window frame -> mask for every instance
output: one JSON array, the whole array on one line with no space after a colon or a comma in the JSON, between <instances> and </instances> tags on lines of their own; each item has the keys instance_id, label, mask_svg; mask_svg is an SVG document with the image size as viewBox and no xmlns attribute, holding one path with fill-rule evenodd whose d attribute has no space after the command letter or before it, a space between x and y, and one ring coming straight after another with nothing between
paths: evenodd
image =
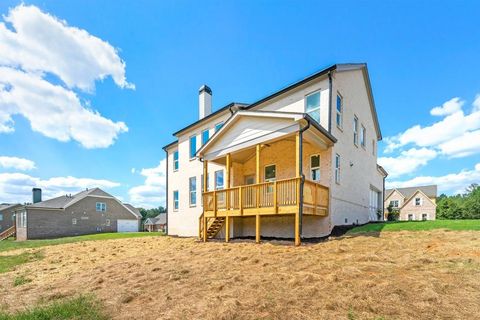
<instances>
[{"instance_id":1,"label":"window frame","mask_svg":"<svg viewBox=\"0 0 480 320\"><path fill-rule=\"evenodd\" d=\"M341 178L341 156L337 153L335 156L335 183L340 184Z\"/></svg>"},{"instance_id":2,"label":"window frame","mask_svg":"<svg viewBox=\"0 0 480 320\"><path fill-rule=\"evenodd\" d=\"M366 138L366 127L362 124L361 123L360 140L360 144L365 150L366 148Z\"/></svg>"},{"instance_id":3,"label":"window frame","mask_svg":"<svg viewBox=\"0 0 480 320\"><path fill-rule=\"evenodd\" d=\"M210 137L210 129L208 128L204 130L201 133L201 144L202 146L206 144L208 141ZM204 142L205 136L205 132L207 135L206 139Z\"/></svg>"},{"instance_id":4,"label":"window frame","mask_svg":"<svg viewBox=\"0 0 480 320\"><path fill-rule=\"evenodd\" d=\"M196 183L197 185L197 180L196 176L189 178L189 206L192 207L196 207L197 203L197 188ZM194 182L192 185L192 181Z\"/></svg>"},{"instance_id":5,"label":"window frame","mask_svg":"<svg viewBox=\"0 0 480 320\"><path fill-rule=\"evenodd\" d=\"M225 170L221 169L214 172L214 190L223 190L225 187L225 182L224 171ZM217 183L217 176L221 171L222 177L222 184L220 187Z\"/></svg>"},{"instance_id":6,"label":"window frame","mask_svg":"<svg viewBox=\"0 0 480 320\"><path fill-rule=\"evenodd\" d=\"M422 213L421 219L423 220L421 221L427 221L428 219L428 213Z\"/></svg>"},{"instance_id":7,"label":"window frame","mask_svg":"<svg viewBox=\"0 0 480 320\"><path fill-rule=\"evenodd\" d=\"M421 206L422 204L422 198L420 197L416 197L415 200L415 206ZM417 205L417 201L418 199L418 203Z\"/></svg>"},{"instance_id":8,"label":"window frame","mask_svg":"<svg viewBox=\"0 0 480 320\"><path fill-rule=\"evenodd\" d=\"M312 154L314 155L310 155L310 177L312 181L314 181L319 182L321 178L321 173L320 169L321 163L321 159L320 154ZM312 158L314 157L318 157L318 166L316 167L315 168L312 164ZM313 174L314 170L318 170L318 179L314 179Z\"/></svg>"},{"instance_id":9,"label":"window frame","mask_svg":"<svg viewBox=\"0 0 480 320\"><path fill-rule=\"evenodd\" d=\"M357 116L355 114L354 116L353 125L353 129L354 137L353 135L354 145L358 147L359 138L359 134L358 130L359 120Z\"/></svg>"},{"instance_id":10,"label":"window frame","mask_svg":"<svg viewBox=\"0 0 480 320\"><path fill-rule=\"evenodd\" d=\"M107 210L107 206L105 202L96 202L96 212L106 212ZM99 206L100 204L100 208L99 210Z\"/></svg>"},{"instance_id":11,"label":"window frame","mask_svg":"<svg viewBox=\"0 0 480 320\"><path fill-rule=\"evenodd\" d=\"M392 208L398 208L399 206L399 200L390 200L390 204L388 204L392 206ZM394 205L395 204L397 205Z\"/></svg>"},{"instance_id":12,"label":"window frame","mask_svg":"<svg viewBox=\"0 0 480 320\"><path fill-rule=\"evenodd\" d=\"M197 152L197 135L193 135L189 137L189 158L190 160L194 160ZM192 156L192 153L193 149L192 148L192 139L194 139L195 147L193 154Z\"/></svg>"},{"instance_id":13,"label":"window frame","mask_svg":"<svg viewBox=\"0 0 480 320\"><path fill-rule=\"evenodd\" d=\"M0 213L0 222L4 220L4 217L3 213Z\"/></svg>"},{"instance_id":14,"label":"window frame","mask_svg":"<svg viewBox=\"0 0 480 320\"><path fill-rule=\"evenodd\" d=\"M105 225L108 227L112 226L111 225L111 220L110 219L106 219L105 221Z\"/></svg>"},{"instance_id":15,"label":"window frame","mask_svg":"<svg viewBox=\"0 0 480 320\"><path fill-rule=\"evenodd\" d=\"M173 153L173 172L177 172L179 169L179 152L177 148ZM176 160L175 158L176 156Z\"/></svg>"},{"instance_id":16,"label":"window frame","mask_svg":"<svg viewBox=\"0 0 480 320\"><path fill-rule=\"evenodd\" d=\"M72 218L72 225L77 225L78 221L78 219L76 218Z\"/></svg>"},{"instance_id":17,"label":"window frame","mask_svg":"<svg viewBox=\"0 0 480 320\"><path fill-rule=\"evenodd\" d=\"M343 96L339 93L341 92L337 92L337 97L335 111L336 109L336 123L337 127L341 130L343 130L343 117L344 105L344 101ZM340 97L340 112L338 109L338 100ZM340 118L340 122L339 124L339 120Z\"/></svg>"},{"instance_id":18,"label":"window frame","mask_svg":"<svg viewBox=\"0 0 480 320\"><path fill-rule=\"evenodd\" d=\"M407 220L410 221L414 221L415 219L414 214L408 214L407 216Z\"/></svg>"},{"instance_id":19,"label":"window frame","mask_svg":"<svg viewBox=\"0 0 480 320\"><path fill-rule=\"evenodd\" d=\"M216 124L215 125L214 129L215 133L217 132L223 127L224 123L223 121L221 122L220 122Z\"/></svg>"},{"instance_id":20,"label":"window frame","mask_svg":"<svg viewBox=\"0 0 480 320\"><path fill-rule=\"evenodd\" d=\"M277 178L276 172L277 172L276 168L276 164L275 163L271 163L264 166L264 174L263 179L264 177L264 182L274 182ZM274 177L272 178L267 179L267 174L266 169L270 167L274 167Z\"/></svg>"},{"instance_id":21,"label":"window frame","mask_svg":"<svg viewBox=\"0 0 480 320\"><path fill-rule=\"evenodd\" d=\"M173 190L172 194L173 196L173 211L178 211L179 209L179 191L177 190Z\"/></svg>"},{"instance_id":22,"label":"window frame","mask_svg":"<svg viewBox=\"0 0 480 320\"><path fill-rule=\"evenodd\" d=\"M305 95L304 100L304 112L307 114L320 124L321 120L321 112L320 114L321 108L321 88L310 93ZM318 107L309 111L307 109L307 101L309 97L314 95L318 93L319 97ZM318 121L312 116L309 114L311 113L318 110Z\"/></svg>"}]
</instances>

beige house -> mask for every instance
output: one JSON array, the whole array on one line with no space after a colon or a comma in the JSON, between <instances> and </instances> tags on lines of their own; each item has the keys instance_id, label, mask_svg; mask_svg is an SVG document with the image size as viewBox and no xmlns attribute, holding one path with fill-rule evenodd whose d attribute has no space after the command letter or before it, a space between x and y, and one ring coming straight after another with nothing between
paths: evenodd
<instances>
[{"instance_id":1,"label":"beige house","mask_svg":"<svg viewBox=\"0 0 480 320\"><path fill-rule=\"evenodd\" d=\"M175 133L176 141L164 147L167 154L167 201L168 235L199 236L205 240L212 238L222 238L227 241L233 237L254 237L258 243L260 237L293 238L298 246L302 238L316 238L329 236L334 226L360 224L383 219L382 209L385 171L377 165L377 142L382 139L366 64L336 64L251 104L232 103L212 113L212 90L206 86L199 88L199 120Z\"/></svg>"},{"instance_id":2,"label":"beige house","mask_svg":"<svg viewBox=\"0 0 480 320\"><path fill-rule=\"evenodd\" d=\"M144 223L144 231L151 232L160 232L158 231L165 232L166 230L166 215L165 213L161 213L155 217L147 218Z\"/></svg>"},{"instance_id":3,"label":"beige house","mask_svg":"<svg viewBox=\"0 0 480 320\"><path fill-rule=\"evenodd\" d=\"M42 201L41 189L33 188L33 204L18 207L15 211L16 217L16 234L17 240L38 239L44 239L107 232L134 232L139 231L141 216L138 210L130 205L121 202L113 196L98 188L88 189L73 195L66 195Z\"/></svg>"},{"instance_id":4,"label":"beige house","mask_svg":"<svg viewBox=\"0 0 480 320\"><path fill-rule=\"evenodd\" d=\"M386 196L384 204L385 208L385 220L387 217L387 209L390 205L395 210L399 210L399 220L405 221L412 220L436 220L436 209L437 185L430 185L428 186L424 186L404 188L388 189L384 192Z\"/></svg>"}]
</instances>

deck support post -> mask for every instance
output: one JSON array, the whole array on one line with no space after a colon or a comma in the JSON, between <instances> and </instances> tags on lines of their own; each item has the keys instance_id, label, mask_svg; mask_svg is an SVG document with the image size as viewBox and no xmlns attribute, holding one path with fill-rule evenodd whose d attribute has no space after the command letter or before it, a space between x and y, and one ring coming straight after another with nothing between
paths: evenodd
<instances>
[{"instance_id":1,"label":"deck support post","mask_svg":"<svg viewBox=\"0 0 480 320\"><path fill-rule=\"evenodd\" d=\"M208 192L208 162L207 160L203 160L203 192Z\"/></svg>"},{"instance_id":2,"label":"deck support post","mask_svg":"<svg viewBox=\"0 0 480 320\"><path fill-rule=\"evenodd\" d=\"M204 216L203 219L203 241L206 242L207 242L207 217Z\"/></svg>"},{"instance_id":3,"label":"deck support post","mask_svg":"<svg viewBox=\"0 0 480 320\"><path fill-rule=\"evenodd\" d=\"M257 244L260 243L260 226L261 222L260 220L260 216L258 213L256 216L256 242Z\"/></svg>"},{"instance_id":4,"label":"deck support post","mask_svg":"<svg viewBox=\"0 0 480 320\"><path fill-rule=\"evenodd\" d=\"M225 228L226 226L225 233L225 241L228 242L230 241L230 218L227 213L226 220Z\"/></svg>"}]
</instances>

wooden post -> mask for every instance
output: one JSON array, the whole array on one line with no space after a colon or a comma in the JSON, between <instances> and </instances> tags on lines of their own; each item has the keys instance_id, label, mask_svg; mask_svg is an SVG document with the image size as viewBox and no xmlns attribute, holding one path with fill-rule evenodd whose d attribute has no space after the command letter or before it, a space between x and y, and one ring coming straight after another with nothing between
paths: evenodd
<instances>
[{"instance_id":1,"label":"wooden post","mask_svg":"<svg viewBox=\"0 0 480 320\"><path fill-rule=\"evenodd\" d=\"M229 152L226 156L226 174L225 189L226 187L225 196L225 204L227 212L230 208L230 189L229 191L230 185L230 174L231 160L231 156Z\"/></svg>"},{"instance_id":2,"label":"wooden post","mask_svg":"<svg viewBox=\"0 0 480 320\"><path fill-rule=\"evenodd\" d=\"M258 213L256 216L256 243L260 243L260 223L261 223L260 219L260 215Z\"/></svg>"},{"instance_id":3,"label":"wooden post","mask_svg":"<svg viewBox=\"0 0 480 320\"><path fill-rule=\"evenodd\" d=\"M213 206L214 216L217 217L217 195L215 189L213 192Z\"/></svg>"},{"instance_id":4,"label":"wooden post","mask_svg":"<svg viewBox=\"0 0 480 320\"><path fill-rule=\"evenodd\" d=\"M295 214L295 246L299 246L301 244L300 233L300 215L298 211Z\"/></svg>"},{"instance_id":5,"label":"wooden post","mask_svg":"<svg viewBox=\"0 0 480 320\"><path fill-rule=\"evenodd\" d=\"M226 223L225 228L226 226L225 233L225 241L228 242L229 242L230 238L230 218L227 213L226 219Z\"/></svg>"},{"instance_id":6,"label":"wooden post","mask_svg":"<svg viewBox=\"0 0 480 320\"><path fill-rule=\"evenodd\" d=\"M243 197L242 186L239 186L239 207L240 215L243 215Z\"/></svg>"},{"instance_id":7,"label":"wooden post","mask_svg":"<svg viewBox=\"0 0 480 320\"><path fill-rule=\"evenodd\" d=\"M208 190L208 184L207 186L208 180L208 162L209 161L205 160L203 162L203 184L204 188L203 192L207 192Z\"/></svg>"},{"instance_id":8,"label":"wooden post","mask_svg":"<svg viewBox=\"0 0 480 320\"><path fill-rule=\"evenodd\" d=\"M300 134L298 131L296 134L296 141L295 150L296 156L295 154L296 164L296 171L295 173L296 177L300 177Z\"/></svg>"},{"instance_id":9,"label":"wooden post","mask_svg":"<svg viewBox=\"0 0 480 320\"><path fill-rule=\"evenodd\" d=\"M207 217L204 216L203 219L203 241L206 242L207 242Z\"/></svg>"},{"instance_id":10,"label":"wooden post","mask_svg":"<svg viewBox=\"0 0 480 320\"><path fill-rule=\"evenodd\" d=\"M254 190L255 190L256 207L259 208L260 197L260 193L259 191L260 187L258 185L260 182L260 152L261 148L260 144L257 144L256 147L256 183L257 185Z\"/></svg>"},{"instance_id":11,"label":"wooden post","mask_svg":"<svg viewBox=\"0 0 480 320\"><path fill-rule=\"evenodd\" d=\"M274 191L273 201L274 211L276 213L278 213L277 195L277 181L274 181L273 191Z\"/></svg>"}]
</instances>

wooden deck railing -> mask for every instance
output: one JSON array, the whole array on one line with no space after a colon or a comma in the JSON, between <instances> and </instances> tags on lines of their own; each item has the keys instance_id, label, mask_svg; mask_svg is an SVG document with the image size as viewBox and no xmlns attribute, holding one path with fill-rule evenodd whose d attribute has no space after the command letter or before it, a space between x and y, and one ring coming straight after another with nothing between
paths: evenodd
<instances>
[{"instance_id":1,"label":"wooden deck railing","mask_svg":"<svg viewBox=\"0 0 480 320\"><path fill-rule=\"evenodd\" d=\"M235 216L265 214L290 214L294 213L298 210L299 194L301 178L292 178L276 181L235 187L226 189L207 192L203 193L204 212L206 216L221 216L230 215ZM304 185L304 204L304 214L315 215L327 215L329 202L329 188L312 181L305 180Z\"/></svg>"},{"instance_id":2,"label":"wooden deck railing","mask_svg":"<svg viewBox=\"0 0 480 320\"><path fill-rule=\"evenodd\" d=\"M1 241L10 237L11 236L15 235L16 231L16 228L15 223L13 226L7 229L0 233L0 241Z\"/></svg>"}]
</instances>

